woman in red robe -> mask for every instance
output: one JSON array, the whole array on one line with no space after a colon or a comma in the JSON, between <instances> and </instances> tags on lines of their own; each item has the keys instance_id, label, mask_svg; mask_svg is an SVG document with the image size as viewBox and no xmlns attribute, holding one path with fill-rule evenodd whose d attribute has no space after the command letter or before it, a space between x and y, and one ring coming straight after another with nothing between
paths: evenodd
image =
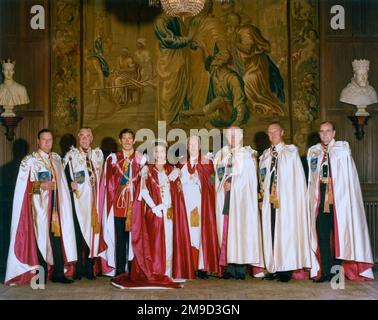
<instances>
[{"instance_id":1,"label":"woman in red robe","mask_svg":"<svg viewBox=\"0 0 378 320\"><path fill-rule=\"evenodd\" d=\"M214 273L218 274L219 262L218 264L219 251L216 228L215 205L215 189L213 180L214 176L214 170L212 161L200 155L200 136L190 135L187 145L188 153L187 160L179 165L181 172L180 179L183 187L185 203L187 211L187 217L190 234L191 248L194 267L197 271L198 278L207 278L209 273Z\"/></svg>"},{"instance_id":2,"label":"woman in red robe","mask_svg":"<svg viewBox=\"0 0 378 320\"><path fill-rule=\"evenodd\" d=\"M138 201L135 202L133 210L132 241L134 253L134 260L132 266L131 274L125 274L113 279L112 283L117 286L126 287L182 287L177 281L183 279L195 279L195 271L192 258L189 230L186 215L185 205L181 183L178 178L179 170L166 163L166 144L160 141L155 143L153 164L149 164L146 169L142 169L143 173Z\"/></svg>"}]
</instances>

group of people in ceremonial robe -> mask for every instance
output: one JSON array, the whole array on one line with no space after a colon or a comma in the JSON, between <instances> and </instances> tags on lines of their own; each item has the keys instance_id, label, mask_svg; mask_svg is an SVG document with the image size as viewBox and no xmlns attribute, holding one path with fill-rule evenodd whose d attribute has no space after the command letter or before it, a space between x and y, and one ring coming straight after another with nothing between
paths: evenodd
<instances>
[{"instance_id":1,"label":"group of people in ceremonial robe","mask_svg":"<svg viewBox=\"0 0 378 320\"><path fill-rule=\"evenodd\" d=\"M99 275L111 276L113 285L121 287L162 287L179 288L185 280L215 276L225 279L245 279L247 275L268 280L312 279L316 282L330 281L341 268L349 280L373 279L373 260L361 190L356 169L348 143L344 141L335 141L335 126L329 121L320 124L319 136L322 142L309 148L307 158L309 170L307 181L297 148L284 142L284 131L278 122L271 123L267 130L271 145L258 159L257 152L249 146L243 146L243 130L238 127L231 127L226 130L226 145L214 155L201 156L201 138L195 135L188 136L187 153L175 166L167 162L167 142L160 140L153 141L151 157L134 150L135 136L132 130L124 129L119 133L120 152L110 154L105 160L101 148L92 148L93 135L90 128L81 128L78 134L79 147L72 147L63 159L52 151L53 137L51 130L43 129L38 134L38 150L27 156L21 162L14 196L10 243L5 283L9 285L29 283L37 273L40 279L63 283L70 283L83 277L93 280Z\"/></svg>"}]
</instances>

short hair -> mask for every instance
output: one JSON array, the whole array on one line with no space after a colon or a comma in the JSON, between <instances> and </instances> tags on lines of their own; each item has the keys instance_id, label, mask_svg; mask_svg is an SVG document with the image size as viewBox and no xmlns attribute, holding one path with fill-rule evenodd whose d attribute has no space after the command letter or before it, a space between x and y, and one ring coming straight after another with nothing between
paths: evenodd
<instances>
[{"instance_id":1,"label":"short hair","mask_svg":"<svg viewBox=\"0 0 378 320\"><path fill-rule=\"evenodd\" d=\"M166 142L167 141L165 141L161 139L158 139L153 142L153 147L161 146L165 148L166 150L168 146Z\"/></svg>"},{"instance_id":2,"label":"short hair","mask_svg":"<svg viewBox=\"0 0 378 320\"><path fill-rule=\"evenodd\" d=\"M280 122L278 121L273 121L269 123L268 128L273 125L275 125L279 126L281 130L285 130L284 129Z\"/></svg>"},{"instance_id":3,"label":"short hair","mask_svg":"<svg viewBox=\"0 0 378 320\"><path fill-rule=\"evenodd\" d=\"M190 134L188 138L187 139L187 145L188 147L191 138L196 138L201 146L201 137L197 134Z\"/></svg>"},{"instance_id":4,"label":"short hair","mask_svg":"<svg viewBox=\"0 0 378 320\"><path fill-rule=\"evenodd\" d=\"M128 133L132 135L133 141L135 138L135 134L133 130L128 128L125 128L121 130L119 134L119 139L121 139L123 135Z\"/></svg>"},{"instance_id":5,"label":"short hair","mask_svg":"<svg viewBox=\"0 0 378 320\"><path fill-rule=\"evenodd\" d=\"M336 130L335 125L332 121L325 120L327 121L322 121L324 122L320 123L319 129L322 125L326 124L330 124L332 127L333 131L335 131Z\"/></svg>"},{"instance_id":6,"label":"short hair","mask_svg":"<svg viewBox=\"0 0 378 320\"><path fill-rule=\"evenodd\" d=\"M86 130L90 131L90 132L92 136L93 139L93 133L91 128L89 127L83 127L81 128L80 128L77 135L80 136L80 134L82 130Z\"/></svg>"},{"instance_id":7,"label":"short hair","mask_svg":"<svg viewBox=\"0 0 378 320\"><path fill-rule=\"evenodd\" d=\"M38 139L40 139L40 136L44 133L51 133L49 134L53 135L52 131L49 129L45 128L41 130L38 132Z\"/></svg>"},{"instance_id":8,"label":"short hair","mask_svg":"<svg viewBox=\"0 0 378 320\"><path fill-rule=\"evenodd\" d=\"M189 153L189 145L191 138L196 138L198 142L200 151L201 149L201 137L197 134L190 134L188 138L187 137L186 145L187 153Z\"/></svg>"}]
</instances>

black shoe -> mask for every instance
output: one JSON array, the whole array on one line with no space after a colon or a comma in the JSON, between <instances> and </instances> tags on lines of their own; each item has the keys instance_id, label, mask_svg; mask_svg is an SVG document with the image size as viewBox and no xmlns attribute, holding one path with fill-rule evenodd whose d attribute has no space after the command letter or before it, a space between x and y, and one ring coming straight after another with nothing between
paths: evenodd
<instances>
[{"instance_id":1,"label":"black shoe","mask_svg":"<svg viewBox=\"0 0 378 320\"><path fill-rule=\"evenodd\" d=\"M320 283L327 282L331 281L332 277L333 276L329 275L323 274L320 278L316 279L313 280L314 283Z\"/></svg>"},{"instance_id":2,"label":"black shoe","mask_svg":"<svg viewBox=\"0 0 378 320\"><path fill-rule=\"evenodd\" d=\"M281 282L289 282L291 279L291 275L279 275L278 277L278 281Z\"/></svg>"},{"instance_id":3,"label":"black shoe","mask_svg":"<svg viewBox=\"0 0 378 320\"><path fill-rule=\"evenodd\" d=\"M88 280L94 280L97 278L95 277L93 272L87 272L85 276Z\"/></svg>"},{"instance_id":4,"label":"black shoe","mask_svg":"<svg viewBox=\"0 0 378 320\"><path fill-rule=\"evenodd\" d=\"M278 279L278 275L275 273L273 274L268 274L261 279L264 280L269 280L269 281Z\"/></svg>"},{"instance_id":5,"label":"black shoe","mask_svg":"<svg viewBox=\"0 0 378 320\"><path fill-rule=\"evenodd\" d=\"M225 272L222 277L222 279L228 280L229 279L233 278L233 275L229 272Z\"/></svg>"},{"instance_id":6,"label":"black shoe","mask_svg":"<svg viewBox=\"0 0 378 320\"><path fill-rule=\"evenodd\" d=\"M74 280L69 279L64 276L56 277L58 276L53 276L52 278L52 282L57 283L69 284L74 282Z\"/></svg>"},{"instance_id":7,"label":"black shoe","mask_svg":"<svg viewBox=\"0 0 378 320\"><path fill-rule=\"evenodd\" d=\"M238 280L245 280L246 276L245 274L236 274L235 279Z\"/></svg>"},{"instance_id":8,"label":"black shoe","mask_svg":"<svg viewBox=\"0 0 378 320\"><path fill-rule=\"evenodd\" d=\"M83 274L79 273L76 272L73 278L75 280L81 280L82 279L82 275Z\"/></svg>"},{"instance_id":9,"label":"black shoe","mask_svg":"<svg viewBox=\"0 0 378 320\"><path fill-rule=\"evenodd\" d=\"M83 275L82 269L81 268L77 268L75 274L73 278L76 280L81 280Z\"/></svg>"},{"instance_id":10,"label":"black shoe","mask_svg":"<svg viewBox=\"0 0 378 320\"><path fill-rule=\"evenodd\" d=\"M209 277L207 271L199 270L197 272L197 277L201 279L208 279Z\"/></svg>"}]
</instances>

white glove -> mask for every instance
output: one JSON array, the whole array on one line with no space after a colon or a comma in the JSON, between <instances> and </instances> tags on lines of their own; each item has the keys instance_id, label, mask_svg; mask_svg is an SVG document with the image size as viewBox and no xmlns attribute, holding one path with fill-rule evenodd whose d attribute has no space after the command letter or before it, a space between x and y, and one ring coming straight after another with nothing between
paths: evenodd
<instances>
[{"instance_id":1,"label":"white glove","mask_svg":"<svg viewBox=\"0 0 378 320\"><path fill-rule=\"evenodd\" d=\"M197 171L192 177L193 181L192 179L193 183L197 184L201 184L200 183L199 177Z\"/></svg>"},{"instance_id":2,"label":"white glove","mask_svg":"<svg viewBox=\"0 0 378 320\"><path fill-rule=\"evenodd\" d=\"M112 164L116 164L117 160L116 155L115 153L111 153Z\"/></svg>"},{"instance_id":3,"label":"white glove","mask_svg":"<svg viewBox=\"0 0 378 320\"><path fill-rule=\"evenodd\" d=\"M162 211L163 209L163 205L161 204L152 208L153 213L158 217L162 217L163 215Z\"/></svg>"},{"instance_id":4,"label":"white glove","mask_svg":"<svg viewBox=\"0 0 378 320\"><path fill-rule=\"evenodd\" d=\"M140 166L143 167L148 161L148 154L143 154L143 155L140 162Z\"/></svg>"},{"instance_id":5,"label":"white glove","mask_svg":"<svg viewBox=\"0 0 378 320\"><path fill-rule=\"evenodd\" d=\"M181 174L181 170L177 168L175 168L170 174L168 177L170 181L175 181Z\"/></svg>"},{"instance_id":6,"label":"white glove","mask_svg":"<svg viewBox=\"0 0 378 320\"><path fill-rule=\"evenodd\" d=\"M141 178L145 180L146 178L147 180L148 173L149 171L148 166L144 166L140 171L140 174Z\"/></svg>"},{"instance_id":7,"label":"white glove","mask_svg":"<svg viewBox=\"0 0 378 320\"><path fill-rule=\"evenodd\" d=\"M205 157L206 158L210 160L213 160L214 158L214 154L210 152L208 152Z\"/></svg>"},{"instance_id":8,"label":"white glove","mask_svg":"<svg viewBox=\"0 0 378 320\"><path fill-rule=\"evenodd\" d=\"M138 198L138 200L141 200L143 198L144 200L150 208L154 208L156 206L147 189L141 189L140 194Z\"/></svg>"}]
</instances>

